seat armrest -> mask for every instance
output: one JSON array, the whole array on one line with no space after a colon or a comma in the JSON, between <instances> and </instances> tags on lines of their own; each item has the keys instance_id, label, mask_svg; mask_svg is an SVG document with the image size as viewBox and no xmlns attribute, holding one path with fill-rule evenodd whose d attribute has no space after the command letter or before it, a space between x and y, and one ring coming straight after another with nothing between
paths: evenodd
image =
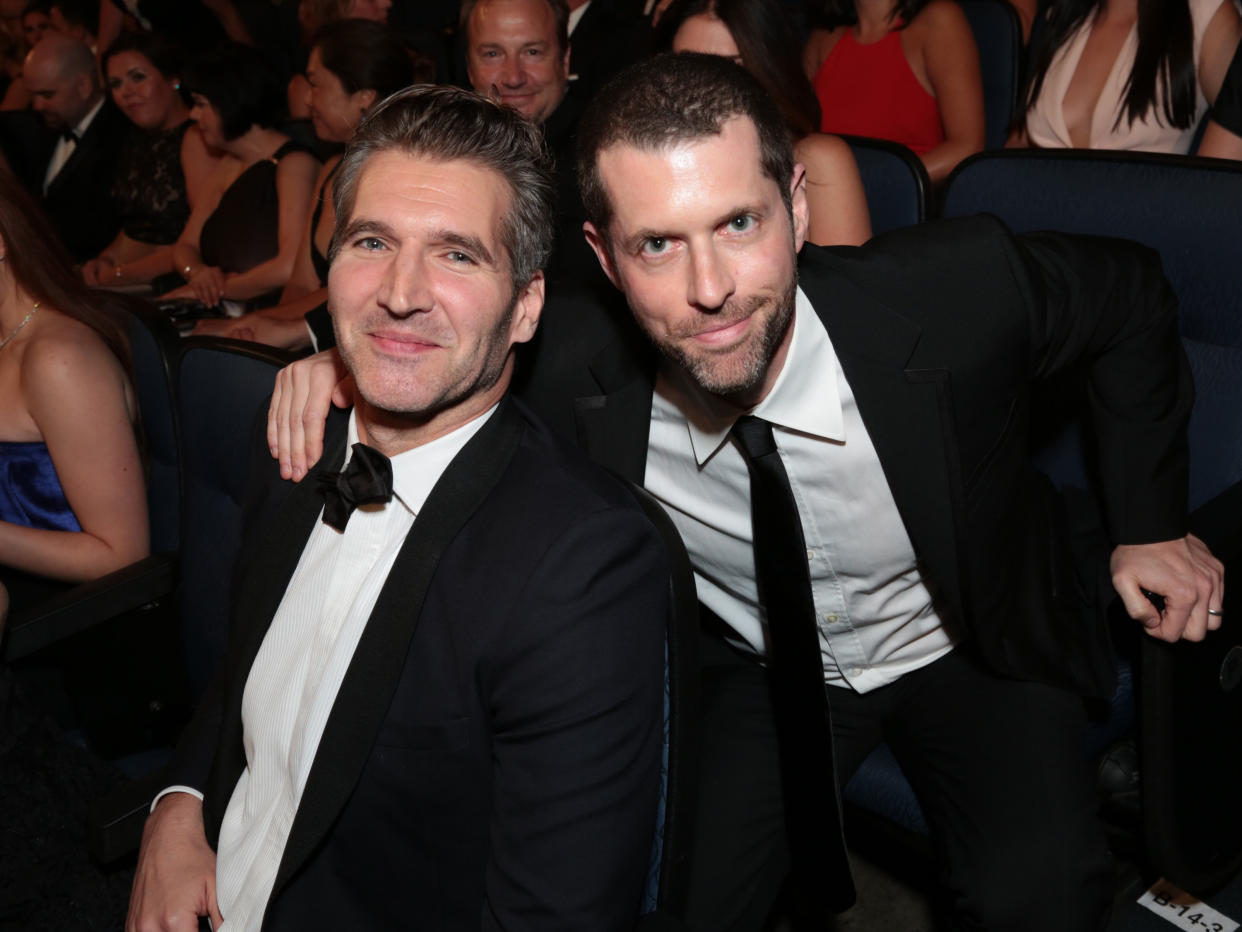
<instances>
[{"instance_id":1,"label":"seat armrest","mask_svg":"<svg viewBox=\"0 0 1242 932\"><path fill-rule=\"evenodd\" d=\"M171 593L175 587L177 560L175 553L162 553L152 555L96 580L78 586L10 617L5 627L4 659L9 662L18 660L125 612L139 608Z\"/></svg>"}]
</instances>

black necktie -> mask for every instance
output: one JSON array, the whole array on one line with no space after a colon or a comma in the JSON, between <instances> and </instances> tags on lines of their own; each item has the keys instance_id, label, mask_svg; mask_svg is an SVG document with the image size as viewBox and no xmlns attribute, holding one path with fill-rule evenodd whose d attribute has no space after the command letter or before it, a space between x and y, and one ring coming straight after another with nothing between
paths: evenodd
<instances>
[{"instance_id":1,"label":"black necktie","mask_svg":"<svg viewBox=\"0 0 1242 932\"><path fill-rule=\"evenodd\" d=\"M352 513L358 505L385 503L391 499L393 490L391 461L384 454L362 443L355 443L350 461L343 471L333 474L318 474L319 490L325 501L322 521L343 532Z\"/></svg>"},{"instance_id":2,"label":"black necktie","mask_svg":"<svg viewBox=\"0 0 1242 932\"><path fill-rule=\"evenodd\" d=\"M767 622L768 654L776 729L782 764L782 779L793 872L799 877L801 892L828 910L846 909L855 899L841 829L839 794L834 767L830 718L803 531L792 491L768 421L748 415L739 419L732 430L750 472L753 537L757 589Z\"/></svg>"}]
</instances>

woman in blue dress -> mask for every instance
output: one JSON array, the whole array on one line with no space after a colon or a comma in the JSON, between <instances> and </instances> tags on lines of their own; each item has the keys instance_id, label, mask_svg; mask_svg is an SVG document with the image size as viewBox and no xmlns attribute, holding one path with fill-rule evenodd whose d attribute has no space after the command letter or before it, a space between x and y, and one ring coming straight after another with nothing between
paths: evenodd
<instances>
[{"instance_id":1,"label":"woman in blue dress","mask_svg":"<svg viewBox=\"0 0 1242 932\"><path fill-rule=\"evenodd\" d=\"M0 574L19 605L15 573L72 583L95 579L145 556L149 548L143 468L136 435L137 405L127 370L128 347L123 325L72 272L70 261L35 205L11 176L0 172L0 397L7 400L0 408Z\"/></svg>"}]
</instances>

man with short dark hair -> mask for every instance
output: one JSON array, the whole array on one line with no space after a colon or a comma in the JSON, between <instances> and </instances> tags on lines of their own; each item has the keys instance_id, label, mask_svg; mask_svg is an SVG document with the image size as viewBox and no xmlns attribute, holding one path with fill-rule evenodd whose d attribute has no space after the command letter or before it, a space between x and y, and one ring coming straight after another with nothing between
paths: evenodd
<instances>
[{"instance_id":1,"label":"man with short dark hair","mask_svg":"<svg viewBox=\"0 0 1242 932\"><path fill-rule=\"evenodd\" d=\"M656 821L669 567L661 541L625 489L552 439L507 393L516 345L533 338L543 302L542 266L550 248L551 179L539 132L519 115L460 89L413 87L373 111L341 162L328 290L338 345L359 390L352 415L331 425L318 489L270 479L242 548L229 655L180 747L144 834L128 928L194 928L200 914L228 932L255 929L628 930L638 911Z\"/></svg>"},{"instance_id":2,"label":"man with short dark hair","mask_svg":"<svg viewBox=\"0 0 1242 932\"><path fill-rule=\"evenodd\" d=\"M1192 392L1176 329L1175 300L1150 250L1120 241L1041 234L1015 237L993 218L974 218L903 230L856 250L806 246L806 180L776 109L746 71L719 56L676 55L641 62L608 85L580 125L580 167L588 238L608 276L624 293L638 327L583 303L549 315L520 392L557 431L661 500L681 533L694 567L703 623L700 782L685 923L696 932L760 930L791 873L795 918L813 930L854 898L840 827L838 791L877 743L888 742L918 795L944 863L945 903L956 926L993 930L1099 930L1111 905L1112 870L1083 756L1085 717L1080 697L1111 694L1113 660L1100 614L1075 604L1058 497L1027 461L1033 382L1079 364L1088 369L1116 587L1129 613L1162 640L1199 639L1220 623L1223 569L1201 541L1186 533L1186 427ZM286 370L291 403L271 413L284 472L302 473L303 432L325 408L336 373L323 360ZM1159 612L1143 590L1166 596Z\"/></svg>"},{"instance_id":3,"label":"man with short dark hair","mask_svg":"<svg viewBox=\"0 0 1242 932\"><path fill-rule=\"evenodd\" d=\"M120 221L111 194L113 175L127 123L103 93L93 53L81 40L56 32L50 32L27 54L22 75L31 94L33 109L43 117L45 123L60 134L39 180L43 204L58 234L76 260L84 261L97 255L115 237Z\"/></svg>"}]
</instances>

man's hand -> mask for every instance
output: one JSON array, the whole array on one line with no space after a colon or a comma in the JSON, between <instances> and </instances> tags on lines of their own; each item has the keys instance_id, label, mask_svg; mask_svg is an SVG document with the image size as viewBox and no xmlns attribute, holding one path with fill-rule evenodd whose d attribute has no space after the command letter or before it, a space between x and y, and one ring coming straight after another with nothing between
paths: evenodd
<instances>
[{"instance_id":1,"label":"man's hand","mask_svg":"<svg viewBox=\"0 0 1242 932\"><path fill-rule=\"evenodd\" d=\"M272 456L279 460L281 476L299 481L322 454L324 427L331 403L343 408L352 404L353 387L338 353L334 348L296 362L278 372L268 416L267 437Z\"/></svg>"},{"instance_id":2,"label":"man's hand","mask_svg":"<svg viewBox=\"0 0 1242 932\"><path fill-rule=\"evenodd\" d=\"M1112 581L1130 616L1141 622L1149 634L1169 642L1184 638L1195 641L1202 640L1208 631L1220 627L1224 590L1224 568L1203 542L1192 534L1180 539L1144 545L1122 545L1114 550L1111 560ZM1144 594L1142 589L1164 597L1165 607L1161 613Z\"/></svg>"},{"instance_id":3,"label":"man's hand","mask_svg":"<svg viewBox=\"0 0 1242 932\"><path fill-rule=\"evenodd\" d=\"M215 880L216 856L206 841L201 801L189 793L175 792L162 798L146 821L126 923L126 932L198 932L198 916L208 916L214 928L219 928L223 921L217 904Z\"/></svg>"}]
</instances>

